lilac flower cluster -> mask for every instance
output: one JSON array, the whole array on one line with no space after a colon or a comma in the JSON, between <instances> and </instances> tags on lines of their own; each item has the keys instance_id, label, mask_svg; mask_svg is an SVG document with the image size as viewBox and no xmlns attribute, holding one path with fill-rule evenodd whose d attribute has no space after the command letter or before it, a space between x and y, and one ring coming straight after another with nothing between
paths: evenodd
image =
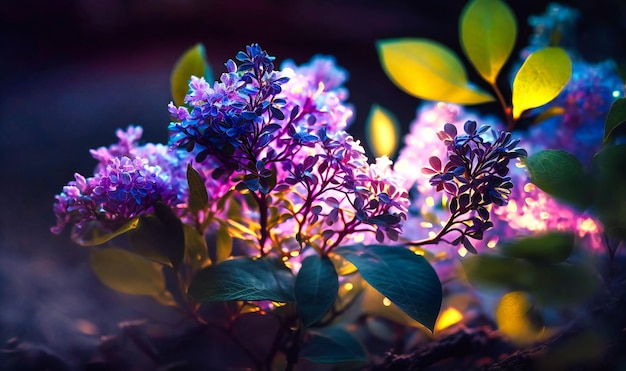
<instances>
[{"instance_id":1,"label":"lilac flower cluster","mask_svg":"<svg viewBox=\"0 0 626 371\"><path fill-rule=\"evenodd\" d=\"M513 184L508 176L510 160L526 156L526 150L516 147L520 140L513 140L509 132L501 132L497 134L486 125L478 127L475 121L467 121L464 125L464 134L458 134L455 126L451 124L444 125L444 130L437 134L447 148L448 160L444 163L439 157L433 156L429 159L430 167L423 168L423 173L431 176L430 183L439 191L444 190L450 197L449 208L452 215L439 236L454 231L460 235L450 243L454 245L463 244L468 251L477 252L467 237L481 240L485 231L493 226L487 207L492 204L501 206L507 203ZM467 219L458 219L467 215Z\"/></svg>"},{"instance_id":2,"label":"lilac flower cluster","mask_svg":"<svg viewBox=\"0 0 626 371\"><path fill-rule=\"evenodd\" d=\"M380 177L368 163L362 146L344 131L353 112L343 101L348 95L341 84L345 79L345 73L334 66L334 59L316 57L310 64L299 67L291 64L282 71L275 71L272 58L255 43L237 55L240 66L230 59L226 64L227 71L212 87L201 78L192 78L184 107L170 106L170 112L176 121L170 124L170 145L193 152L201 167L206 162L212 164L204 174L241 191L250 193L257 203L260 229L259 242L262 253L268 240L274 245L285 245L285 239L295 238L300 246L313 245L322 250L335 248L347 235L366 230L375 231L378 239L397 239L408 203L407 194L402 185ZM291 218L279 217L286 212Z\"/></svg>"},{"instance_id":3,"label":"lilac flower cluster","mask_svg":"<svg viewBox=\"0 0 626 371\"><path fill-rule=\"evenodd\" d=\"M105 232L113 232L134 217L151 211L155 202L160 201L171 206L175 206L183 202L186 190L185 173L180 170L179 159L176 153L169 152L166 146L150 144L140 146L136 145L142 134L142 128L130 126L126 131L118 130L119 143L106 148L104 147L91 151L92 156L98 161L94 176L88 178L76 173L73 180L64 187L62 193L55 197L57 201L53 207L58 222L51 230L55 233L60 233L67 224L74 224L73 237L79 240L91 223L98 223L98 227Z\"/></svg>"}]
</instances>

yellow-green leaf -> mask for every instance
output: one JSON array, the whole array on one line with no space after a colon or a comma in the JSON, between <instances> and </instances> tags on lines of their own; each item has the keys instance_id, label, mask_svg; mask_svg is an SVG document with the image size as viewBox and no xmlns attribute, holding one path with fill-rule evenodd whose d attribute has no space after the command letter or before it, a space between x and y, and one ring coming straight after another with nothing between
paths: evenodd
<instances>
[{"instance_id":1,"label":"yellow-green leaf","mask_svg":"<svg viewBox=\"0 0 626 371\"><path fill-rule=\"evenodd\" d=\"M175 104L180 106L184 104L184 99L188 91L189 87L188 83L192 75L200 77L205 77L208 81L212 81L212 74L205 57L205 47L200 43L186 51L177 61L172 71L170 79L171 85L171 93Z\"/></svg>"},{"instance_id":2,"label":"yellow-green leaf","mask_svg":"<svg viewBox=\"0 0 626 371\"><path fill-rule=\"evenodd\" d=\"M513 115L515 119L519 118L523 111L543 105L549 102L557 96L567 83L571 77L572 67L571 61L568 55L562 48L554 47L549 47L531 54L526 60L516 74L513 84L512 101L513 99Z\"/></svg>"},{"instance_id":3,"label":"yellow-green leaf","mask_svg":"<svg viewBox=\"0 0 626 371\"><path fill-rule=\"evenodd\" d=\"M101 223L96 220L91 221L82 227L80 231L75 228L72 232L72 237L75 242L82 246L97 246L109 241L116 237L135 229L136 229L139 223L139 217L134 217L114 232L103 232Z\"/></svg>"},{"instance_id":4,"label":"yellow-green leaf","mask_svg":"<svg viewBox=\"0 0 626 371\"><path fill-rule=\"evenodd\" d=\"M90 254L90 263L95 274L102 283L114 290L127 294L153 296L158 300L172 296L166 291L165 280L159 264L147 260L137 255L118 248L106 248L104 249L93 249Z\"/></svg>"},{"instance_id":5,"label":"yellow-green leaf","mask_svg":"<svg viewBox=\"0 0 626 371\"><path fill-rule=\"evenodd\" d=\"M210 264L210 260L208 256L208 251L206 239L196 229L189 225L183 224L184 235L185 239L185 261L192 265L195 268L200 268L205 265Z\"/></svg>"},{"instance_id":6,"label":"yellow-green leaf","mask_svg":"<svg viewBox=\"0 0 626 371\"><path fill-rule=\"evenodd\" d=\"M232 238L226 225L221 225L216 232L216 262L222 261L230 257L232 252Z\"/></svg>"},{"instance_id":7,"label":"yellow-green leaf","mask_svg":"<svg viewBox=\"0 0 626 371\"><path fill-rule=\"evenodd\" d=\"M371 107L366 123L365 130L368 143L375 157L386 156L392 157L397 149L400 135L400 128L397 119L391 112L376 104Z\"/></svg>"},{"instance_id":8,"label":"yellow-green leaf","mask_svg":"<svg viewBox=\"0 0 626 371\"><path fill-rule=\"evenodd\" d=\"M537 340L544 331L544 325L539 313L534 307L527 294L520 291L514 291L506 294L502 297L496 309L496 321L501 332L511 339L514 343L522 345L531 343Z\"/></svg>"},{"instance_id":9,"label":"yellow-green leaf","mask_svg":"<svg viewBox=\"0 0 626 371\"><path fill-rule=\"evenodd\" d=\"M377 42L378 53L384 70L392 82L409 94L419 98L461 104L476 104L494 101L494 97L488 93L468 84L466 71L455 53L441 44L431 40L412 38L382 40Z\"/></svg>"},{"instance_id":10,"label":"yellow-green leaf","mask_svg":"<svg viewBox=\"0 0 626 371\"><path fill-rule=\"evenodd\" d=\"M460 20L460 41L465 54L481 76L487 81L494 85L501 69L508 59L514 47L517 31L517 25L513 12L502 0L473 0L467 4L462 13Z\"/></svg>"}]
</instances>

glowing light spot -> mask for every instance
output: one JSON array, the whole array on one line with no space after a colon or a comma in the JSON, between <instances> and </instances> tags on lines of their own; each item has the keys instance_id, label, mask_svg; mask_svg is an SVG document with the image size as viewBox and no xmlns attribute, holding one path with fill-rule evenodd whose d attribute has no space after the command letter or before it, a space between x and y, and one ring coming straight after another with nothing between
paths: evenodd
<instances>
[{"instance_id":1,"label":"glowing light spot","mask_svg":"<svg viewBox=\"0 0 626 371\"><path fill-rule=\"evenodd\" d=\"M344 285L344 289L347 291L351 291L354 287L352 283L349 282Z\"/></svg>"},{"instance_id":2,"label":"glowing light spot","mask_svg":"<svg viewBox=\"0 0 626 371\"><path fill-rule=\"evenodd\" d=\"M417 255L423 256L425 255L425 251L422 249L421 249L418 248L414 250L414 253Z\"/></svg>"},{"instance_id":3,"label":"glowing light spot","mask_svg":"<svg viewBox=\"0 0 626 371\"><path fill-rule=\"evenodd\" d=\"M531 183L526 183L523 188L525 192L530 192L536 189L536 187L535 185Z\"/></svg>"},{"instance_id":4,"label":"glowing light spot","mask_svg":"<svg viewBox=\"0 0 626 371\"><path fill-rule=\"evenodd\" d=\"M524 168L526 167L522 162L518 160L515 164L516 167L519 168Z\"/></svg>"},{"instance_id":5,"label":"glowing light spot","mask_svg":"<svg viewBox=\"0 0 626 371\"><path fill-rule=\"evenodd\" d=\"M620 91L616 90L612 92L612 96L615 98L617 98L621 95Z\"/></svg>"},{"instance_id":6,"label":"glowing light spot","mask_svg":"<svg viewBox=\"0 0 626 371\"><path fill-rule=\"evenodd\" d=\"M436 233L434 231L430 231L428 235L429 235L429 238L434 238L436 237Z\"/></svg>"},{"instance_id":7,"label":"glowing light spot","mask_svg":"<svg viewBox=\"0 0 626 371\"><path fill-rule=\"evenodd\" d=\"M540 217L542 220L546 220L550 218L550 214L546 211L543 211L540 213Z\"/></svg>"},{"instance_id":8,"label":"glowing light spot","mask_svg":"<svg viewBox=\"0 0 626 371\"><path fill-rule=\"evenodd\" d=\"M361 233L358 233L353 235L354 242L359 243L359 242L363 242L365 239L365 234Z\"/></svg>"},{"instance_id":9,"label":"glowing light spot","mask_svg":"<svg viewBox=\"0 0 626 371\"><path fill-rule=\"evenodd\" d=\"M518 209L517 204L515 200L510 200L507 206L506 207L507 211L511 212L512 213L516 213Z\"/></svg>"},{"instance_id":10,"label":"glowing light spot","mask_svg":"<svg viewBox=\"0 0 626 371\"><path fill-rule=\"evenodd\" d=\"M79 331L84 334L89 335L96 335L100 332L97 326L91 322L87 320L82 319L78 318L80 319L75 320L75 325L78 330Z\"/></svg>"},{"instance_id":11,"label":"glowing light spot","mask_svg":"<svg viewBox=\"0 0 626 371\"><path fill-rule=\"evenodd\" d=\"M487 244L487 247L490 248L494 248L496 245L499 239L499 237L498 236L494 236Z\"/></svg>"},{"instance_id":12,"label":"glowing light spot","mask_svg":"<svg viewBox=\"0 0 626 371\"><path fill-rule=\"evenodd\" d=\"M301 253L298 251L292 251L288 254L292 257L296 257Z\"/></svg>"},{"instance_id":13,"label":"glowing light spot","mask_svg":"<svg viewBox=\"0 0 626 371\"><path fill-rule=\"evenodd\" d=\"M599 229L598 228L595 222L592 218L585 218L580 224L579 228L579 232L584 233L595 232Z\"/></svg>"},{"instance_id":14,"label":"glowing light spot","mask_svg":"<svg viewBox=\"0 0 626 371\"><path fill-rule=\"evenodd\" d=\"M430 196L425 199L425 204L430 207L433 207L435 203L434 202L434 198L431 196Z\"/></svg>"},{"instance_id":15,"label":"glowing light spot","mask_svg":"<svg viewBox=\"0 0 626 371\"><path fill-rule=\"evenodd\" d=\"M449 327L459 322L463 319L463 315L456 309L451 307L443 311L440 315L435 325L435 331L439 331Z\"/></svg>"},{"instance_id":16,"label":"glowing light spot","mask_svg":"<svg viewBox=\"0 0 626 371\"><path fill-rule=\"evenodd\" d=\"M449 197L445 194L442 195L442 200L441 202L443 207L446 208L447 208L448 198Z\"/></svg>"},{"instance_id":17,"label":"glowing light spot","mask_svg":"<svg viewBox=\"0 0 626 371\"><path fill-rule=\"evenodd\" d=\"M386 296L383 300L383 305L387 307L389 307L392 303Z\"/></svg>"},{"instance_id":18,"label":"glowing light spot","mask_svg":"<svg viewBox=\"0 0 626 371\"><path fill-rule=\"evenodd\" d=\"M458 254L462 257L465 257L466 256L468 252L466 248L464 247L460 247L458 250Z\"/></svg>"},{"instance_id":19,"label":"glowing light spot","mask_svg":"<svg viewBox=\"0 0 626 371\"><path fill-rule=\"evenodd\" d=\"M426 228L432 228L433 226L433 224L429 222L421 222L420 225L421 227Z\"/></svg>"}]
</instances>

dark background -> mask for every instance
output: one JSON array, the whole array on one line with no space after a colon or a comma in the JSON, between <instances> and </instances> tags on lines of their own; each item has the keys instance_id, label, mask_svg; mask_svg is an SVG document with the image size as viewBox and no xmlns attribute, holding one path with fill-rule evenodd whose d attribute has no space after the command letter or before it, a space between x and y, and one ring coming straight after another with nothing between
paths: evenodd
<instances>
[{"instance_id":1,"label":"dark background","mask_svg":"<svg viewBox=\"0 0 626 371\"><path fill-rule=\"evenodd\" d=\"M371 104L378 103L396 113L406 133L420 101L398 90L381 71L375 48L375 40L396 37L422 37L434 39L460 52L457 21L465 1L437 0L428 2L353 0L330 1L276 0L205 1L197 0L112 0L4 1L0 4L0 180L0 348L12 337L47 346L65 357L97 343L98 336L112 332L119 320L138 318L153 304L150 299L117 294L102 286L91 273L87 260L87 250L71 243L67 232L59 236L51 235L53 198L77 171L89 176L95 164L87 150L115 142L114 129L132 124L143 125L145 141L167 142L170 68L182 52L198 42L203 42L216 77L223 71L223 63L251 42L257 42L280 62L289 57L301 64L317 53L330 54L351 74L347 86L357 113L351 131L362 139L362 127ZM585 59L596 61L611 57L623 64L626 58L626 3L622 0L566 1L583 13L578 32L579 47ZM519 21L518 42L513 56L526 44L531 31L525 20L531 14L543 13L548 1L508 1ZM483 111L497 111L497 105L478 106ZM478 84L480 80L469 66L470 79Z\"/></svg>"}]
</instances>

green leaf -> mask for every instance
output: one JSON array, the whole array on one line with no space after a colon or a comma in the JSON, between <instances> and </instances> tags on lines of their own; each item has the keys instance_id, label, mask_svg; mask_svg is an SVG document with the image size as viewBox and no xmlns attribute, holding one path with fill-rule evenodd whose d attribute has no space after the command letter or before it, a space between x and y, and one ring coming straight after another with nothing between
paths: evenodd
<instances>
[{"instance_id":1,"label":"green leaf","mask_svg":"<svg viewBox=\"0 0 626 371\"><path fill-rule=\"evenodd\" d=\"M465 54L481 76L491 84L495 84L499 73L511 54L515 43L517 32L517 26L513 11L501 0L473 0L466 5L460 17L460 41Z\"/></svg>"},{"instance_id":2,"label":"green leaf","mask_svg":"<svg viewBox=\"0 0 626 371\"><path fill-rule=\"evenodd\" d=\"M294 277L291 271L286 267L280 259L267 257L256 259L242 257L228 260L207 267L198 272L191 282L188 293L196 301L266 300L281 302L294 302Z\"/></svg>"},{"instance_id":3,"label":"green leaf","mask_svg":"<svg viewBox=\"0 0 626 371\"><path fill-rule=\"evenodd\" d=\"M461 104L476 104L494 101L494 97L488 93L469 85L467 79L466 71L455 53L446 47L431 40L414 38L380 40L376 43L380 61L385 72L392 82L407 93L419 98Z\"/></svg>"},{"instance_id":4,"label":"green leaf","mask_svg":"<svg viewBox=\"0 0 626 371\"><path fill-rule=\"evenodd\" d=\"M540 189L554 197L571 204L579 208L584 209L590 204L590 191L589 180L583 167L579 160L574 156L562 150L549 149L540 151L527 158L525 162L530 174L531 182L537 185Z\"/></svg>"},{"instance_id":5,"label":"green leaf","mask_svg":"<svg viewBox=\"0 0 626 371\"><path fill-rule=\"evenodd\" d=\"M185 237L182 223L171 209L163 203L157 202L154 206L155 214L144 214L140 216L137 228L129 232L129 239L132 250L138 254L159 263L172 266L175 270L179 268L184 257L185 249Z\"/></svg>"},{"instance_id":6,"label":"green leaf","mask_svg":"<svg viewBox=\"0 0 626 371\"><path fill-rule=\"evenodd\" d=\"M578 304L593 295L599 283L597 276L591 267L583 264L551 264L539 263L526 260L494 255L481 255L464 258L462 262L467 277L472 284L482 286L524 291L529 293L540 302L544 304L564 306Z\"/></svg>"},{"instance_id":7,"label":"green leaf","mask_svg":"<svg viewBox=\"0 0 626 371\"><path fill-rule=\"evenodd\" d=\"M592 208L598 216L604 227L604 231L610 235L622 239L626 239L626 166L626 145L612 145L604 148L595 155L592 162L592 172L594 203Z\"/></svg>"},{"instance_id":8,"label":"green leaf","mask_svg":"<svg viewBox=\"0 0 626 371\"><path fill-rule=\"evenodd\" d=\"M499 245L499 250L506 256L518 258L522 258L533 261L548 263L560 263L566 260L571 254L574 248L574 236L573 232L549 231L542 234L520 238L513 240L505 241Z\"/></svg>"},{"instance_id":9,"label":"green leaf","mask_svg":"<svg viewBox=\"0 0 626 371\"><path fill-rule=\"evenodd\" d=\"M364 280L395 304L412 318L421 323L432 331L441 306L442 298L442 286L435 271L425 258L412 252L404 247L380 245L351 245L338 248L334 252L344 257L357 267Z\"/></svg>"},{"instance_id":10,"label":"green leaf","mask_svg":"<svg viewBox=\"0 0 626 371\"><path fill-rule=\"evenodd\" d=\"M391 158L397 150L400 134L400 127L397 119L391 112L376 104L373 104L366 121L365 131L367 140L372 151L375 158L385 155Z\"/></svg>"},{"instance_id":11,"label":"green leaf","mask_svg":"<svg viewBox=\"0 0 626 371\"><path fill-rule=\"evenodd\" d=\"M166 289L164 276L160 266L134 254L118 248L107 248L103 249L93 249L90 253L90 263L93 270L96 275L101 282L112 289L122 293L134 295L145 295L155 297L159 302L163 303L167 301L173 302L171 295Z\"/></svg>"},{"instance_id":12,"label":"green leaf","mask_svg":"<svg viewBox=\"0 0 626 371\"><path fill-rule=\"evenodd\" d=\"M572 69L572 64L570 59L566 52L561 48L555 47L548 47L533 53L529 56L520 68L514 79L512 92L513 110L513 118L518 119L523 111L541 106L549 102L557 96L565 86L571 77Z\"/></svg>"},{"instance_id":13,"label":"green leaf","mask_svg":"<svg viewBox=\"0 0 626 371\"><path fill-rule=\"evenodd\" d=\"M295 297L298 311L305 327L309 327L323 317L328 311L333 304L338 292L338 277L332 262L327 256L320 256L316 254L304 259L302 266L296 278L295 285Z\"/></svg>"},{"instance_id":14,"label":"green leaf","mask_svg":"<svg viewBox=\"0 0 626 371\"><path fill-rule=\"evenodd\" d=\"M367 356L363 346L354 335L342 328L338 327L330 327L314 331L309 329L308 336L308 340L303 345L300 353L300 357L316 363L331 363L354 362L367 362Z\"/></svg>"},{"instance_id":15,"label":"green leaf","mask_svg":"<svg viewBox=\"0 0 626 371\"><path fill-rule=\"evenodd\" d=\"M197 269L201 267L206 263L211 263L208 255L208 248L206 240L203 235L199 233L196 229L189 225L183 224L185 243L185 261L189 263L193 267Z\"/></svg>"},{"instance_id":16,"label":"green leaf","mask_svg":"<svg viewBox=\"0 0 626 371\"><path fill-rule=\"evenodd\" d=\"M184 105L184 100L189 88L189 81L192 75L199 77L204 77L210 83L213 79L211 70L206 60L204 45L200 43L186 51L177 61L172 71L170 79L171 87L171 93L175 104L179 106Z\"/></svg>"},{"instance_id":17,"label":"green leaf","mask_svg":"<svg viewBox=\"0 0 626 371\"><path fill-rule=\"evenodd\" d=\"M72 237L75 242L82 246L94 246L103 244L133 229L137 228L139 220L139 217L135 217L114 232L102 233L101 223L95 220L88 223L81 228L80 232L74 229L72 232Z\"/></svg>"},{"instance_id":18,"label":"green leaf","mask_svg":"<svg viewBox=\"0 0 626 371\"><path fill-rule=\"evenodd\" d=\"M187 175L186 173L189 189L189 209L193 212L197 212L206 209L208 205L208 195L205 184L202 178L198 172L192 167L191 163L188 163L187 170Z\"/></svg>"},{"instance_id":19,"label":"green leaf","mask_svg":"<svg viewBox=\"0 0 626 371\"><path fill-rule=\"evenodd\" d=\"M626 98L622 98L613 102L610 109L605 122L604 135L604 143L608 142L613 132L620 126L626 122Z\"/></svg>"},{"instance_id":20,"label":"green leaf","mask_svg":"<svg viewBox=\"0 0 626 371\"><path fill-rule=\"evenodd\" d=\"M220 225L216 232L216 261L220 262L230 257L232 252L232 238L226 225Z\"/></svg>"}]
</instances>

